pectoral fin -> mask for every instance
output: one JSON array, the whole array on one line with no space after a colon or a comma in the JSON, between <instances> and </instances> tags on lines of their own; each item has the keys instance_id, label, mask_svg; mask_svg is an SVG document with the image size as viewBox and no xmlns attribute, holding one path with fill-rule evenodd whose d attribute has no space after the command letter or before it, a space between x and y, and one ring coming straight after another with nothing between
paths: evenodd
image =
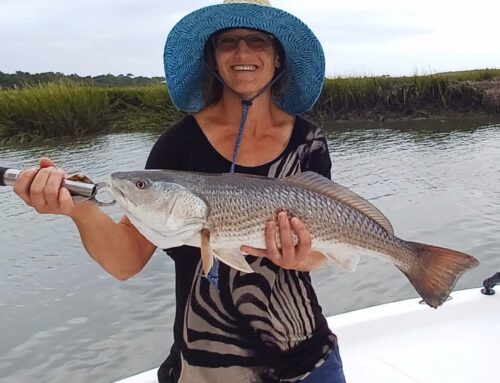
<instances>
[{"instance_id":1,"label":"pectoral fin","mask_svg":"<svg viewBox=\"0 0 500 383\"><path fill-rule=\"evenodd\" d=\"M206 277L213 265L213 255L212 250L210 246L210 232L206 229L201 230L201 257L203 270Z\"/></svg>"},{"instance_id":2,"label":"pectoral fin","mask_svg":"<svg viewBox=\"0 0 500 383\"><path fill-rule=\"evenodd\" d=\"M245 258L244 254L238 249L214 249L213 252L216 257L222 262L229 266L242 272L249 273L253 273L254 271L248 263Z\"/></svg>"},{"instance_id":3,"label":"pectoral fin","mask_svg":"<svg viewBox=\"0 0 500 383\"><path fill-rule=\"evenodd\" d=\"M348 271L354 272L355 271L360 260L360 256L359 253L347 248L340 249L336 248L337 249L319 250L326 255L328 259L332 261L337 265Z\"/></svg>"}]
</instances>

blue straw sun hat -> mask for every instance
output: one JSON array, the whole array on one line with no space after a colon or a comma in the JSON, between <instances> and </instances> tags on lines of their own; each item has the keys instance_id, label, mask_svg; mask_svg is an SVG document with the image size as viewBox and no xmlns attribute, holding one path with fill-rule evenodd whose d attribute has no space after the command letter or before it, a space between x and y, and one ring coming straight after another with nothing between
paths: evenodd
<instances>
[{"instance_id":1,"label":"blue straw sun hat","mask_svg":"<svg viewBox=\"0 0 500 383\"><path fill-rule=\"evenodd\" d=\"M319 96L324 82L325 68L324 54L320 43L314 34L301 20L286 12L271 6L267 0L241 1L227 0L222 4L204 7L189 14L180 20L169 33L164 50L164 62L167 84L171 99L178 109L188 112L199 112L204 106L203 87L210 70L204 59L204 48L211 35L221 30L231 28L245 28L262 30L275 36L284 48L285 60L282 78L284 92L274 102L289 114L301 114L311 109Z\"/></svg>"}]
</instances>

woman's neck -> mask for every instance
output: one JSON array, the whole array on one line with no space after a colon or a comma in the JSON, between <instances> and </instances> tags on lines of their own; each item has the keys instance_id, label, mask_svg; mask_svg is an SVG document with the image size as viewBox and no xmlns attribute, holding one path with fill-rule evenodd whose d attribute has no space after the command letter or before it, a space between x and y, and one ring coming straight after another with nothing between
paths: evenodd
<instances>
[{"instance_id":1,"label":"woman's neck","mask_svg":"<svg viewBox=\"0 0 500 383\"><path fill-rule=\"evenodd\" d=\"M270 90L268 90L256 97L248 108L245 130L245 134L257 135L264 130L269 130L269 127L279 124L285 113L273 104ZM220 101L206 110L208 112L209 118L219 125L238 128L242 118L242 99L237 95L229 90L224 89L223 96Z\"/></svg>"},{"instance_id":2,"label":"woman's neck","mask_svg":"<svg viewBox=\"0 0 500 383\"><path fill-rule=\"evenodd\" d=\"M281 153L290 139L293 128L294 117L280 109L272 102L270 92L265 92L254 100L248 111L247 119L238 155L237 164L247 166L257 166L271 161ZM242 108L241 99L231 91L231 94L225 94L219 102L193 115L201 129L214 149L229 161L232 159L235 143L242 117Z\"/></svg>"}]
</instances>

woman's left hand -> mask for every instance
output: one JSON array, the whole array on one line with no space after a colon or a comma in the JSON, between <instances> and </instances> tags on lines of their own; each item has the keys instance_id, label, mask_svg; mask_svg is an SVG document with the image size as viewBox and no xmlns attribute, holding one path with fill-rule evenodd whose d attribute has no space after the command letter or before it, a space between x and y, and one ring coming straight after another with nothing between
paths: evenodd
<instances>
[{"instance_id":1,"label":"woman's left hand","mask_svg":"<svg viewBox=\"0 0 500 383\"><path fill-rule=\"evenodd\" d=\"M272 262L281 267L287 269L292 269L300 271L310 271L321 265L326 259L324 255L311 249L311 237L309 232L301 221L296 217L289 219L285 211L278 213L278 218L267 223L265 230L265 237L266 249L260 249L247 246L242 246L240 251L255 256L269 258ZM280 235L281 249L278 246L276 239L276 230L277 226ZM296 233L299 241L295 246L292 235L292 230Z\"/></svg>"}]
</instances>

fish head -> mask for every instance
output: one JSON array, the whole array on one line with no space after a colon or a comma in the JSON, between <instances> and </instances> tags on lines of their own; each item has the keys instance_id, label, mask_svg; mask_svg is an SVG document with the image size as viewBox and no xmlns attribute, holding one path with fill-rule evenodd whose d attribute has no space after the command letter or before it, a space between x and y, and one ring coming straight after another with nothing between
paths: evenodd
<instances>
[{"instance_id":1,"label":"fish head","mask_svg":"<svg viewBox=\"0 0 500 383\"><path fill-rule=\"evenodd\" d=\"M194 233L200 231L206 219L207 209L205 202L173 176L165 172L152 170L112 173L110 183L110 190L119 207L123 210L132 222L146 238L152 240L151 236L144 233L155 233L155 236L170 237L188 237Z\"/></svg>"}]
</instances>

